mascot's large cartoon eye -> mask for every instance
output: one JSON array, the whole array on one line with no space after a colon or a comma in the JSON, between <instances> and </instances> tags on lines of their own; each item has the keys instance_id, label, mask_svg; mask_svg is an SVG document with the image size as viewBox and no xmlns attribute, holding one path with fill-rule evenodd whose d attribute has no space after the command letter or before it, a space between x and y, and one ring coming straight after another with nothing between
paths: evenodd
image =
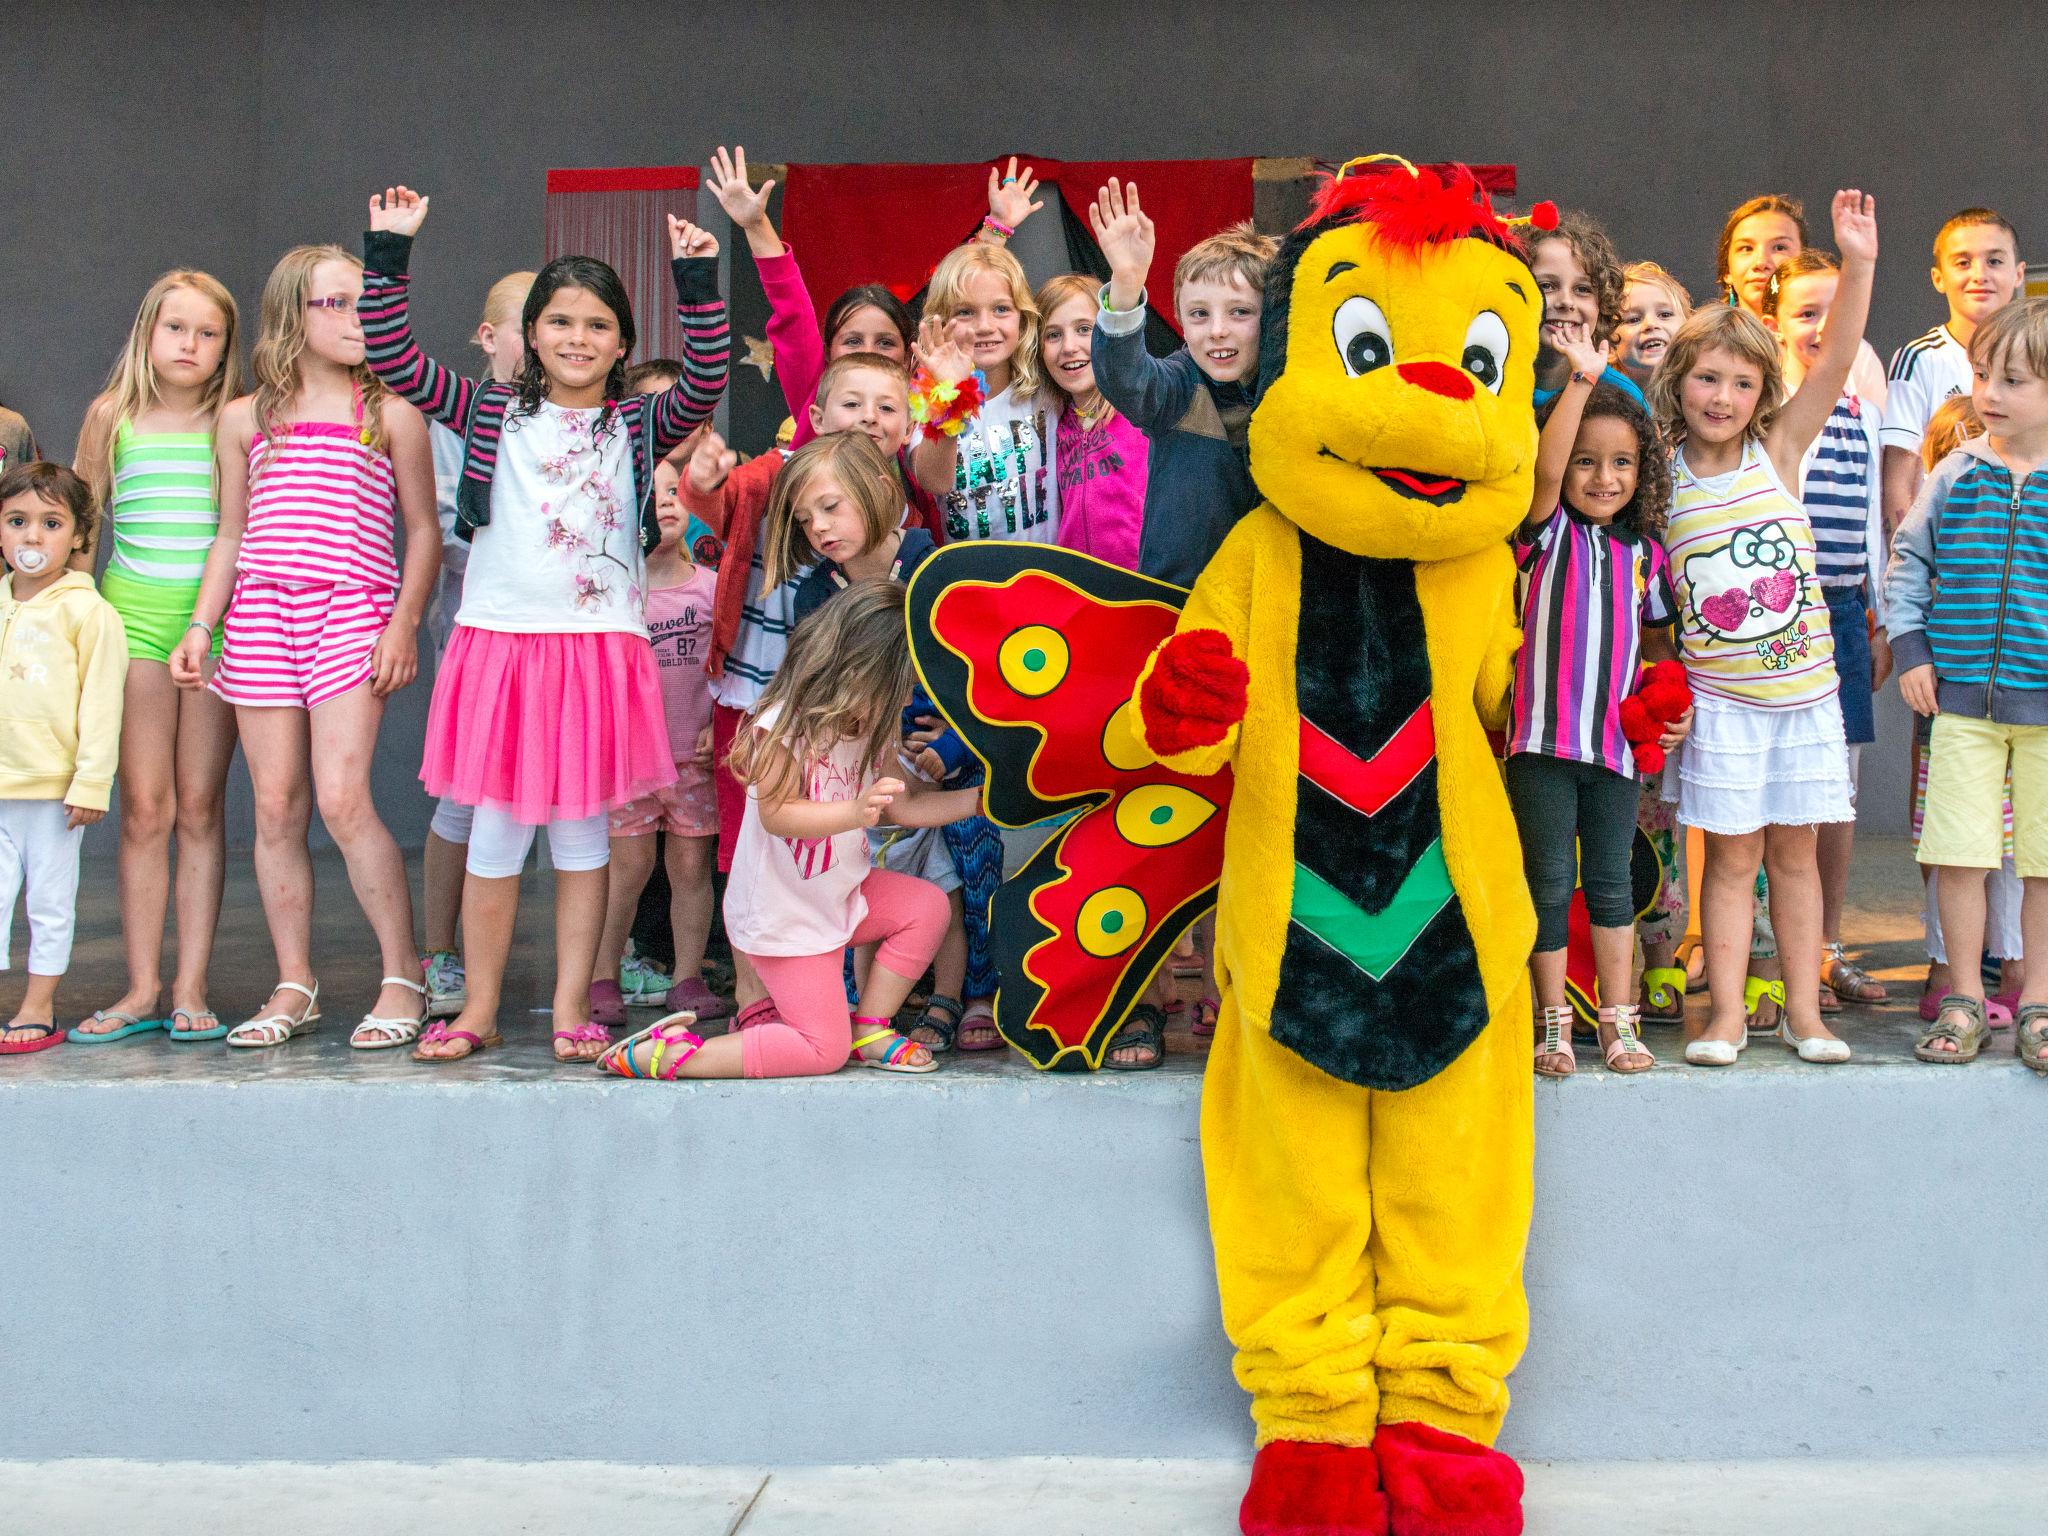
<instances>
[{"instance_id":1,"label":"mascot's large cartoon eye","mask_svg":"<svg viewBox=\"0 0 2048 1536\"><path fill-rule=\"evenodd\" d=\"M1473 319L1467 333L1461 365L1490 391L1498 395L1502 388L1505 365L1510 349L1510 340L1506 325L1499 315L1485 310Z\"/></svg>"},{"instance_id":2,"label":"mascot's large cartoon eye","mask_svg":"<svg viewBox=\"0 0 2048 1536\"><path fill-rule=\"evenodd\" d=\"M1369 298L1354 295L1339 306L1334 318L1334 338L1348 375L1356 377L1391 364L1394 356L1390 327L1380 307Z\"/></svg>"}]
</instances>

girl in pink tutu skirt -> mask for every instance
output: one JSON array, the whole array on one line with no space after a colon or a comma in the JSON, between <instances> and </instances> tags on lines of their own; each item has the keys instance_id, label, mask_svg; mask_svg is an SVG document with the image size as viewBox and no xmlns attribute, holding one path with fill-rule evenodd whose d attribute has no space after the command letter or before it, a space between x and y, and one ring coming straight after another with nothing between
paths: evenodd
<instances>
[{"instance_id":1,"label":"girl in pink tutu skirt","mask_svg":"<svg viewBox=\"0 0 2048 1536\"><path fill-rule=\"evenodd\" d=\"M686 221L670 217L672 266L686 341L683 377L661 394L632 396L622 377L637 336L626 291L611 267L590 257L559 257L538 273L521 314L527 357L513 383L475 383L425 357L408 326L407 303L410 246L427 212L427 199L402 186L370 197L362 316L371 366L387 386L466 439L458 501L458 534L471 541L463 598L434 689L421 776L429 793L475 808L461 912L468 1002L453 1022L432 1025L413 1054L424 1061L456 1060L500 1042L496 1012L518 904L519 876L537 828L545 827L556 878L555 1056L592 1061L609 1045L608 1031L590 1020L589 986L606 910L609 811L674 783L659 677L643 615L644 553L659 541L652 466L710 414L726 383L728 329L716 282L717 239Z\"/></svg>"}]
</instances>

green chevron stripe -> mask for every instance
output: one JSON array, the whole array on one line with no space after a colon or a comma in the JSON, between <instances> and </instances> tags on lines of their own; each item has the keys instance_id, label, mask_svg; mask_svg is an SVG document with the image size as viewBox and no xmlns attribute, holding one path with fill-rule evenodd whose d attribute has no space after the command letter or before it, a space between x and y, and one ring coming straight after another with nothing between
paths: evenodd
<instances>
[{"instance_id":1,"label":"green chevron stripe","mask_svg":"<svg viewBox=\"0 0 2048 1536\"><path fill-rule=\"evenodd\" d=\"M1415 863L1388 906L1380 913L1370 915L1297 860L1291 917L1312 935L1349 959L1377 983L1401 961L1421 933L1454 896L1440 838L1433 841Z\"/></svg>"}]
</instances>

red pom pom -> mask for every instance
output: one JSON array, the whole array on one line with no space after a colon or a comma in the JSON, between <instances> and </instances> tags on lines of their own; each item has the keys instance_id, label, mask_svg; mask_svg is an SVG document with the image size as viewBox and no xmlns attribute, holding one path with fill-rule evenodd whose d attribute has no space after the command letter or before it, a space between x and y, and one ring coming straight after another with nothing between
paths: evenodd
<instances>
[{"instance_id":1,"label":"red pom pom","mask_svg":"<svg viewBox=\"0 0 2048 1536\"><path fill-rule=\"evenodd\" d=\"M1684 714L1691 702L1689 690L1681 686L1674 687L1665 682L1653 680L1645 683L1636 696L1650 717L1660 722L1671 722Z\"/></svg>"},{"instance_id":2,"label":"red pom pom","mask_svg":"<svg viewBox=\"0 0 2048 1536\"><path fill-rule=\"evenodd\" d=\"M1537 203L1531 208L1529 218L1533 228L1543 231L1555 230L1559 221L1559 212L1557 206L1553 201L1545 200Z\"/></svg>"},{"instance_id":3,"label":"red pom pom","mask_svg":"<svg viewBox=\"0 0 2048 1536\"><path fill-rule=\"evenodd\" d=\"M1632 749L1635 762L1639 772L1648 775L1655 775L1662 772L1666 761L1666 751L1656 740L1637 743Z\"/></svg>"},{"instance_id":4,"label":"red pom pom","mask_svg":"<svg viewBox=\"0 0 2048 1536\"><path fill-rule=\"evenodd\" d=\"M1619 708L1619 721L1625 737L1631 744L1654 740L1661 732L1658 722L1652 720L1640 696L1631 696L1621 701Z\"/></svg>"}]
</instances>

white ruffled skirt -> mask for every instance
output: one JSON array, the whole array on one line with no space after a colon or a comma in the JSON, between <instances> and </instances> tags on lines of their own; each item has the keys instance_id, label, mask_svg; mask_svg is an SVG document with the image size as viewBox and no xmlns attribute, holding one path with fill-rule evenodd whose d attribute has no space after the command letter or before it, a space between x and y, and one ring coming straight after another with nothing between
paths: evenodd
<instances>
[{"instance_id":1,"label":"white ruffled skirt","mask_svg":"<svg viewBox=\"0 0 2048 1536\"><path fill-rule=\"evenodd\" d=\"M1770 709L1747 706L1697 694L1691 733L1667 763L1662 788L1663 799L1676 802L1679 822L1721 835L1744 835L1771 825L1811 825L1856 819L1843 714L1836 696L1800 708Z\"/></svg>"}]
</instances>

